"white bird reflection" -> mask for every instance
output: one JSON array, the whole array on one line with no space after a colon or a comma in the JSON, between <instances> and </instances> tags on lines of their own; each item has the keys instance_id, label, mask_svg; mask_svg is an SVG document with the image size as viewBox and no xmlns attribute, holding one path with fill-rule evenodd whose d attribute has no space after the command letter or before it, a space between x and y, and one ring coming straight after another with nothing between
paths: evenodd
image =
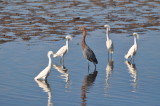
<instances>
[{"instance_id":1,"label":"white bird reflection","mask_svg":"<svg viewBox=\"0 0 160 106\"><path fill-rule=\"evenodd\" d=\"M137 72L136 65L135 64L128 61L125 61L126 66L127 65L129 72L131 75L132 79L133 78L132 82L133 80L133 84L132 84L134 89L133 92L136 90L137 86Z\"/></svg>"},{"instance_id":2,"label":"white bird reflection","mask_svg":"<svg viewBox=\"0 0 160 106\"><path fill-rule=\"evenodd\" d=\"M70 82L68 70L64 65L58 66L60 65L54 64L53 66L60 74L61 72L61 76L63 80L64 79L66 83L66 84L65 88L69 88L70 86Z\"/></svg>"},{"instance_id":3,"label":"white bird reflection","mask_svg":"<svg viewBox=\"0 0 160 106\"><path fill-rule=\"evenodd\" d=\"M106 67L106 92L107 94L107 90L108 90L110 86L110 81L109 83L110 77L110 76L114 67L114 60L111 58L108 62L107 66Z\"/></svg>"},{"instance_id":4,"label":"white bird reflection","mask_svg":"<svg viewBox=\"0 0 160 106\"><path fill-rule=\"evenodd\" d=\"M47 92L48 96L48 105L46 106L53 106L52 99L51 89L49 83L48 85L47 80L35 80L39 87L43 89L44 92Z\"/></svg>"},{"instance_id":5,"label":"white bird reflection","mask_svg":"<svg viewBox=\"0 0 160 106\"><path fill-rule=\"evenodd\" d=\"M81 89L81 94L82 104L80 105L85 106L86 106L86 100L87 96L86 98L86 92L87 94L90 88L93 84L96 78L98 71L95 71L91 73L86 76L85 76Z\"/></svg>"}]
</instances>

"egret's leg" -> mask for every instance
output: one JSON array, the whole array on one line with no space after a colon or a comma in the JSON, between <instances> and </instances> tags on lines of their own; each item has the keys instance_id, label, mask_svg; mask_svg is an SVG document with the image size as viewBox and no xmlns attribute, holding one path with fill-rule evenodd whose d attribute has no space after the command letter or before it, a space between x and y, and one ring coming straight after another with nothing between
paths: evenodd
<instances>
[{"instance_id":1,"label":"egret's leg","mask_svg":"<svg viewBox=\"0 0 160 106\"><path fill-rule=\"evenodd\" d=\"M63 57L61 57L60 62L62 65L63 63Z\"/></svg>"},{"instance_id":2,"label":"egret's leg","mask_svg":"<svg viewBox=\"0 0 160 106\"><path fill-rule=\"evenodd\" d=\"M90 69L90 65L88 61L88 73Z\"/></svg>"},{"instance_id":3,"label":"egret's leg","mask_svg":"<svg viewBox=\"0 0 160 106\"><path fill-rule=\"evenodd\" d=\"M60 62L62 65L62 59L61 57Z\"/></svg>"},{"instance_id":4,"label":"egret's leg","mask_svg":"<svg viewBox=\"0 0 160 106\"><path fill-rule=\"evenodd\" d=\"M64 56L62 56L60 62L63 66L64 63Z\"/></svg>"},{"instance_id":5,"label":"egret's leg","mask_svg":"<svg viewBox=\"0 0 160 106\"><path fill-rule=\"evenodd\" d=\"M134 55L132 59L132 64L134 64Z\"/></svg>"},{"instance_id":6,"label":"egret's leg","mask_svg":"<svg viewBox=\"0 0 160 106\"><path fill-rule=\"evenodd\" d=\"M64 65L64 55L62 58L62 62Z\"/></svg>"},{"instance_id":7,"label":"egret's leg","mask_svg":"<svg viewBox=\"0 0 160 106\"><path fill-rule=\"evenodd\" d=\"M94 64L95 68L94 71L96 71L96 64Z\"/></svg>"},{"instance_id":8,"label":"egret's leg","mask_svg":"<svg viewBox=\"0 0 160 106\"><path fill-rule=\"evenodd\" d=\"M111 60L112 58L112 52L111 54Z\"/></svg>"},{"instance_id":9,"label":"egret's leg","mask_svg":"<svg viewBox=\"0 0 160 106\"><path fill-rule=\"evenodd\" d=\"M129 61L131 64L132 62L132 56Z\"/></svg>"},{"instance_id":10,"label":"egret's leg","mask_svg":"<svg viewBox=\"0 0 160 106\"><path fill-rule=\"evenodd\" d=\"M109 51L108 53L108 62L109 60Z\"/></svg>"}]
</instances>

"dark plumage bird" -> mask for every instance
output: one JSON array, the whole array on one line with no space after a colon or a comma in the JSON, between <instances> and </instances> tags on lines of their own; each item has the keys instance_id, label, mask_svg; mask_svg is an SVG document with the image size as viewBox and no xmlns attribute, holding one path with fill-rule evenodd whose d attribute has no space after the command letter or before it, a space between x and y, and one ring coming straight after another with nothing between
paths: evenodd
<instances>
[{"instance_id":1,"label":"dark plumage bird","mask_svg":"<svg viewBox=\"0 0 160 106\"><path fill-rule=\"evenodd\" d=\"M85 39L87 35L87 33L86 26L83 26L78 29L82 31L83 31L82 39L81 44L82 49L84 57L88 60L94 64L95 68L96 71L96 64L98 64L98 62L94 53L89 47L86 43ZM88 67L89 69L89 65L88 63Z\"/></svg>"}]
</instances>

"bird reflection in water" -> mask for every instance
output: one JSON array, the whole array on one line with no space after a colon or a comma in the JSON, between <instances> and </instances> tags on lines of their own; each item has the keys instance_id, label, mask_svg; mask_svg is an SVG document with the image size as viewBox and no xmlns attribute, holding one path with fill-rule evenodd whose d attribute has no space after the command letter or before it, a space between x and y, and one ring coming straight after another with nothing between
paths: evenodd
<instances>
[{"instance_id":1,"label":"bird reflection in water","mask_svg":"<svg viewBox=\"0 0 160 106\"><path fill-rule=\"evenodd\" d=\"M46 106L53 106L52 99L51 89L49 84L48 84L47 80L35 80L39 87L43 89L44 92L47 92L48 96L48 105Z\"/></svg>"},{"instance_id":2,"label":"bird reflection in water","mask_svg":"<svg viewBox=\"0 0 160 106\"><path fill-rule=\"evenodd\" d=\"M65 88L69 88L70 86L70 82L68 70L64 65L59 66L61 65L54 64L53 66L60 74L61 72L61 74L62 79L65 79L66 84Z\"/></svg>"},{"instance_id":3,"label":"bird reflection in water","mask_svg":"<svg viewBox=\"0 0 160 106\"><path fill-rule=\"evenodd\" d=\"M136 65L135 64L128 61L125 61L126 66L127 65L129 72L130 73L132 78L134 79L132 81L134 82L132 83L134 90L133 88L133 92L135 92L137 87L137 72Z\"/></svg>"},{"instance_id":4,"label":"bird reflection in water","mask_svg":"<svg viewBox=\"0 0 160 106\"><path fill-rule=\"evenodd\" d=\"M82 102L82 106L86 106L86 97L87 99L86 94L92 86L93 85L95 80L98 73L98 71L95 71L91 73L86 76L85 76L81 89L81 96Z\"/></svg>"},{"instance_id":5,"label":"bird reflection in water","mask_svg":"<svg viewBox=\"0 0 160 106\"><path fill-rule=\"evenodd\" d=\"M109 82L110 78L110 77L114 67L114 61L111 57L110 60L108 56L108 63L106 67L106 95L107 93L107 92L110 86L110 80Z\"/></svg>"}]
</instances>

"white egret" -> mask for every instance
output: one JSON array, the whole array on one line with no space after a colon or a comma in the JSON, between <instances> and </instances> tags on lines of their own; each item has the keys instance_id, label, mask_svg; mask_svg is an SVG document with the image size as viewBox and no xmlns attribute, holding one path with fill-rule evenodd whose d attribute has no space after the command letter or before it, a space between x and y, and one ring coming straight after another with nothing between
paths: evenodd
<instances>
[{"instance_id":1,"label":"white egret","mask_svg":"<svg viewBox=\"0 0 160 106\"><path fill-rule=\"evenodd\" d=\"M51 55L53 55L53 53L54 52L50 51L48 53L48 60L49 58L48 66L37 75L34 79L37 80L46 80L46 79L48 76L51 69L52 62L51 59Z\"/></svg>"},{"instance_id":2,"label":"white egret","mask_svg":"<svg viewBox=\"0 0 160 106\"><path fill-rule=\"evenodd\" d=\"M64 38L66 38L66 45L62 46L56 53L55 52L53 56L54 58L60 56L61 56L61 61L63 59L65 54L66 54L67 51L68 53L69 46L68 42L70 42L68 41L72 39L72 36L70 35L68 35Z\"/></svg>"},{"instance_id":3,"label":"white egret","mask_svg":"<svg viewBox=\"0 0 160 106\"><path fill-rule=\"evenodd\" d=\"M139 37L140 36L136 33L133 33L134 39L134 43L131 48L130 48L128 52L125 56L126 59L131 58L136 55L137 49L138 49L137 40Z\"/></svg>"},{"instance_id":4,"label":"white egret","mask_svg":"<svg viewBox=\"0 0 160 106\"><path fill-rule=\"evenodd\" d=\"M109 36L110 26L108 25L104 25L105 28L106 26L106 38L107 38L106 42L106 46L108 50L108 54L109 53L112 55L114 51L114 46L112 41Z\"/></svg>"}]
</instances>

